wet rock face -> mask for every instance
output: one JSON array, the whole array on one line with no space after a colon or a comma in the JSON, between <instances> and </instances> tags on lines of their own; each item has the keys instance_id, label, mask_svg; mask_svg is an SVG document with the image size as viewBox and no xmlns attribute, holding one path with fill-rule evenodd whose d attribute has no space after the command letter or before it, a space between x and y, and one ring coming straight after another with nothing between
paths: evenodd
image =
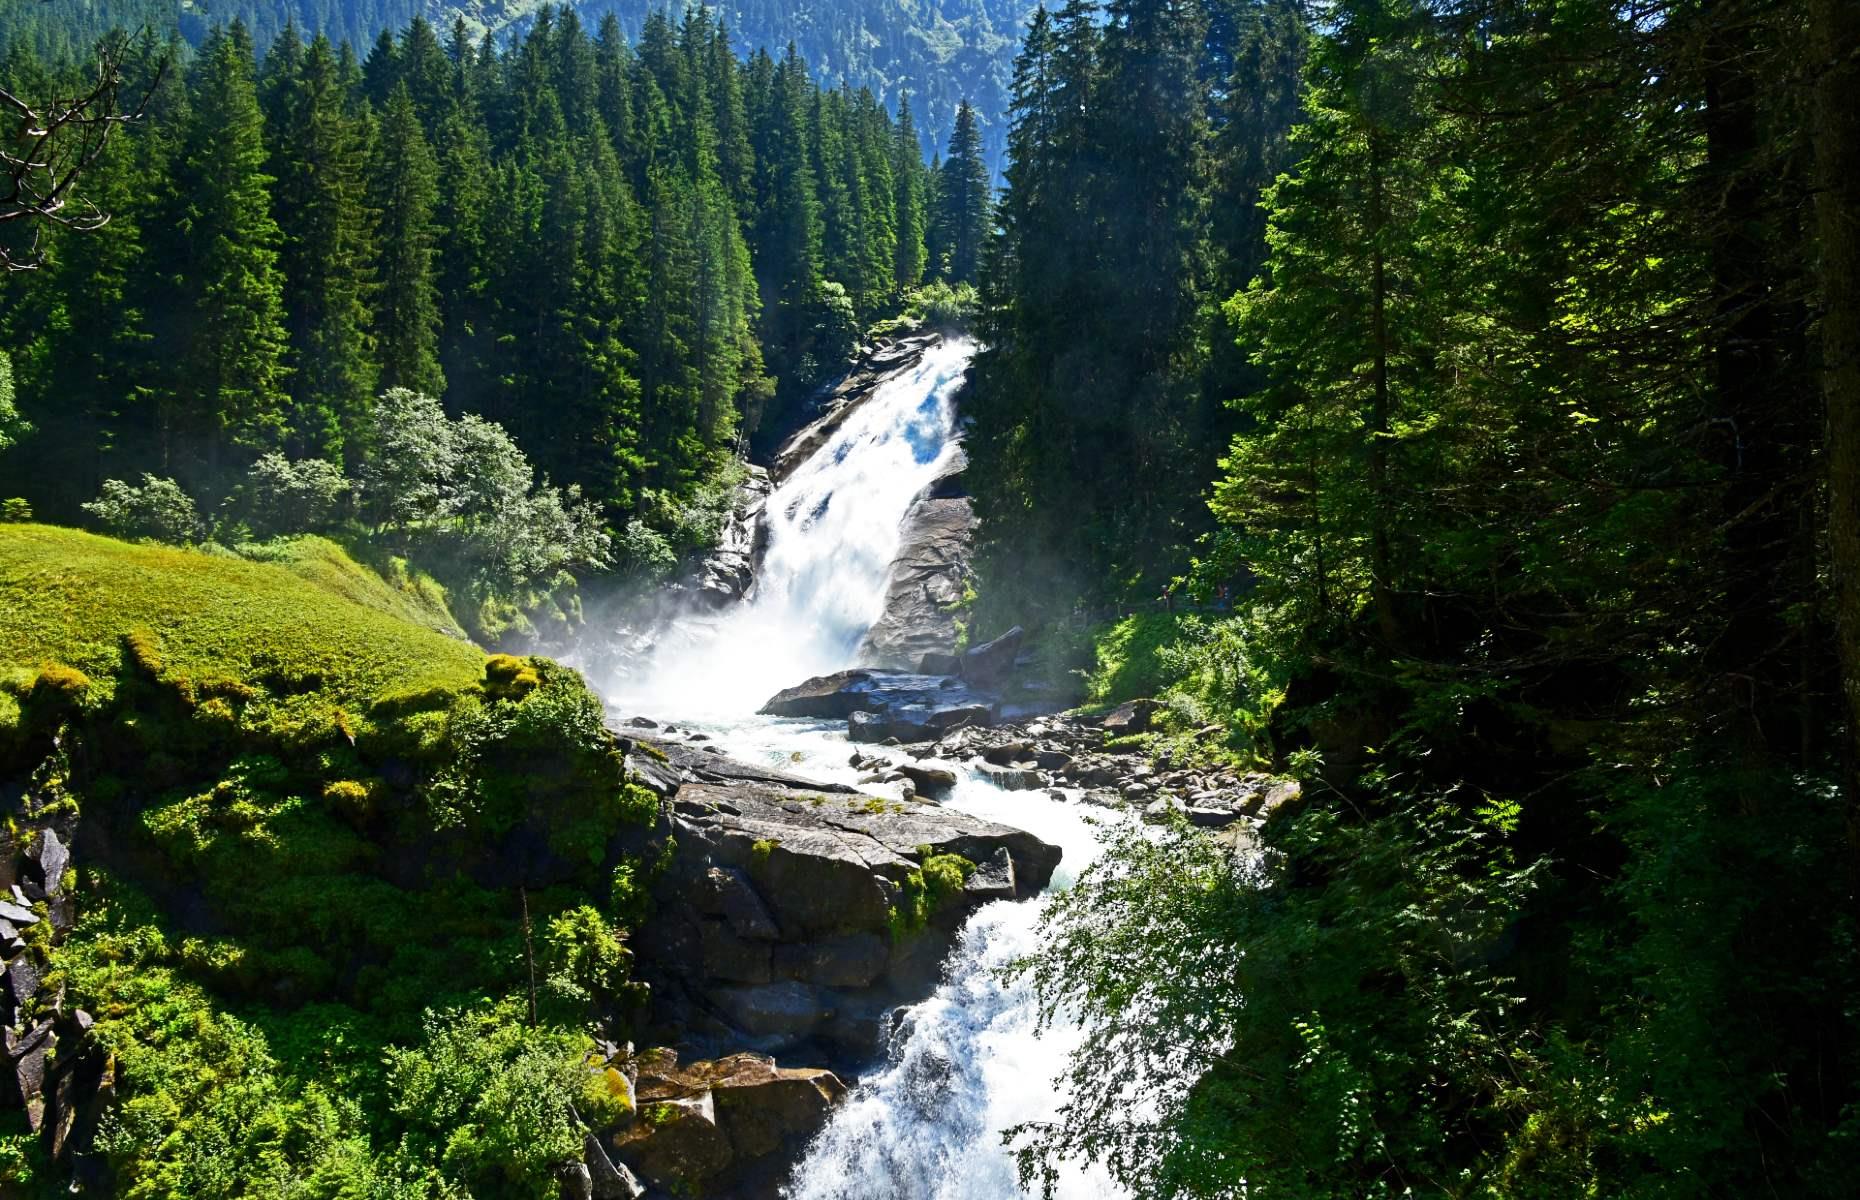
<instances>
[{"instance_id":1,"label":"wet rock face","mask_svg":"<svg viewBox=\"0 0 1860 1200\"><path fill-rule=\"evenodd\" d=\"M883 611L861 645L857 661L881 667L907 669L919 663L926 654L952 654L958 637L954 609L961 600L971 569L973 539L977 521L968 498L928 498L917 500L905 517L899 550L890 567Z\"/></svg>"},{"instance_id":2,"label":"wet rock face","mask_svg":"<svg viewBox=\"0 0 1860 1200\"><path fill-rule=\"evenodd\" d=\"M638 1107L636 1118L596 1148L612 1147L612 1159L657 1188L679 1195L775 1196L791 1157L824 1123L847 1088L835 1074L827 1070L782 1068L766 1056L747 1052L681 1066L675 1051L660 1048L641 1055L632 1065Z\"/></svg>"},{"instance_id":3,"label":"wet rock face","mask_svg":"<svg viewBox=\"0 0 1860 1200\"><path fill-rule=\"evenodd\" d=\"M1059 862L1060 850L1030 834L920 800L868 795L738 763L674 743L656 743L661 773L678 777L668 797L677 852L655 890L657 910L636 940L642 973L652 980L659 1009L656 1040L678 1040L702 1056L747 1049L810 1061L857 1064L876 1049L884 1010L923 998L966 913L993 899L1032 897L1045 886ZM947 899L924 929L905 929L896 920L899 903L927 855L956 854L977 865L967 889ZM929 766L916 771L926 788L953 786L956 776L948 768ZM913 776L898 771L896 780L914 791Z\"/></svg>"},{"instance_id":4,"label":"wet rock face","mask_svg":"<svg viewBox=\"0 0 1860 1200\"><path fill-rule=\"evenodd\" d=\"M759 710L766 715L847 719L853 741L880 742L894 737L901 742L931 741L960 726L992 724L1000 712L997 699L967 686L962 679L894 670L857 668L811 679L777 693Z\"/></svg>"},{"instance_id":5,"label":"wet rock face","mask_svg":"<svg viewBox=\"0 0 1860 1200\"><path fill-rule=\"evenodd\" d=\"M778 486L796 469L824 445L889 377L911 367L923 354L943 342L941 333L925 333L880 343L871 349L828 391L816 402L819 415L785 440L773 456L770 473L773 484Z\"/></svg>"}]
</instances>

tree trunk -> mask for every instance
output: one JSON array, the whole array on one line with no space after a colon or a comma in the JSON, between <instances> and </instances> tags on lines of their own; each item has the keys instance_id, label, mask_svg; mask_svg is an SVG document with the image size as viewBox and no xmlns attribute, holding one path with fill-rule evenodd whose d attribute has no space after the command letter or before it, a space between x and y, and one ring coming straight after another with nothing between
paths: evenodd
<instances>
[{"instance_id":1,"label":"tree trunk","mask_svg":"<svg viewBox=\"0 0 1860 1200\"><path fill-rule=\"evenodd\" d=\"M1816 210L1821 264L1822 321L1822 379L1827 418L1830 553L1835 589L1840 673L1847 727L1846 764L1850 843L1860 849L1860 676L1860 101L1860 8L1850 0L1811 0L1809 8L1815 61L1819 69L1811 127L1817 170Z\"/></svg>"},{"instance_id":2,"label":"tree trunk","mask_svg":"<svg viewBox=\"0 0 1860 1200\"><path fill-rule=\"evenodd\" d=\"M1387 289L1384 232L1387 221L1384 175L1379 138L1374 130L1370 131L1369 162L1371 193L1370 233L1372 265L1373 398L1370 427L1369 468L1372 509L1371 549L1372 601L1380 633L1391 645L1397 640L1398 628L1392 592L1392 556L1389 520L1388 444L1391 425L1388 358Z\"/></svg>"}]
</instances>

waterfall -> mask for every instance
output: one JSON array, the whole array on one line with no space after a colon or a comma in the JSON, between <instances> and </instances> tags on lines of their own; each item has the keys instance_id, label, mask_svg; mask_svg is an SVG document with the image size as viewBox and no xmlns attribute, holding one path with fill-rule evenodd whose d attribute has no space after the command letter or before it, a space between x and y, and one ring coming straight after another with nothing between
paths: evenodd
<instances>
[{"instance_id":1,"label":"waterfall","mask_svg":"<svg viewBox=\"0 0 1860 1200\"><path fill-rule=\"evenodd\" d=\"M1043 1031L1036 1029L1034 998L1025 982L1003 980L1001 969L1038 948L1040 901L997 901L971 915L945 965L943 982L929 999L903 1012L890 1041L886 1059L842 1104L801 1161L785 1194L791 1200L1011 1200L1021 1196L1014 1157L1002 1143L1002 1131L1021 1122L1053 1119L1061 1102L1060 1076L1081 1035L1064 1017ZM1076 805L966 782L951 803L994 820L1006 820L1064 846L1065 858L1054 885L1061 886L1097 851L1097 840ZM1096 1168L1069 1167L1055 1190L1060 1200L1109 1200L1123 1193Z\"/></svg>"},{"instance_id":2,"label":"waterfall","mask_svg":"<svg viewBox=\"0 0 1860 1200\"><path fill-rule=\"evenodd\" d=\"M837 431L773 492L766 503L767 547L750 600L708 621L685 621L653 662L604 689L619 709L669 718L706 732L727 753L821 778L853 783L861 772L848 766L843 726L756 717L756 707L784 686L852 665L864 636L882 613L888 572L899 548L905 513L956 453L954 401L975 346L965 339L932 346L913 366L880 385ZM1021 1195L1011 1152L1000 1143L1004 1128L1056 1114L1060 1073L1079 1036L1067 1022L1036 1032L1034 999L1024 984L1005 982L999 970L1036 947L1040 902L997 901L972 913L945 965L944 981L929 999L901 1013L883 1062L876 1063L814 1141L786 1191L793 1200L1010 1200ZM971 772L946 803L985 818L1027 830L1065 850L1055 886L1063 886L1097 851L1095 832L1078 805L1027 792L1005 793ZM1121 1195L1103 1175L1081 1168L1060 1183L1063 1200L1104 1200Z\"/></svg>"},{"instance_id":3,"label":"waterfall","mask_svg":"<svg viewBox=\"0 0 1860 1200\"><path fill-rule=\"evenodd\" d=\"M900 543L904 518L915 498L939 476L956 450L954 400L975 347L968 339L950 339L933 346L909 369L882 383L826 442L773 492L766 503L767 546L751 597L709 627L689 630L688 644L671 647L642 672L616 683L609 693L619 703L687 718L745 716L780 688L851 665L862 638L883 612L887 575Z\"/></svg>"}]
</instances>

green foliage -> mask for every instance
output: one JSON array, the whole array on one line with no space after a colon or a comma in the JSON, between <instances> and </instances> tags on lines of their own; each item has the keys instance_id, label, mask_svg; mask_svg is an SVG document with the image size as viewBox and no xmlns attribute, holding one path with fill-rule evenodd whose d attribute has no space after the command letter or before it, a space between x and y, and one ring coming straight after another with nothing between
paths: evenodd
<instances>
[{"instance_id":1,"label":"green foliage","mask_svg":"<svg viewBox=\"0 0 1860 1200\"><path fill-rule=\"evenodd\" d=\"M145 537L178 544L195 541L204 529L193 501L174 480L145 474L141 486L134 486L115 479L105 480L99 498L80 506L106 532L124 538Z\"/></svg>"},{"instance_id":2,"label":"green foliage","mask_svg":"<svg viewBox=\"0 0 1860 1200\"><path fill-rule=\"evenodd\" d=\"M919 846L919 867L907 874L899 889L899 896L889 913L889 925L893 940L902 940L924 929L934 915L960 894L976 867L972 861L955 854L934 854L929 846Z\"/></svg>"},{"instance_id":3,"label":"green foliage","mask_svg":"<svg viewBox=\"0 0 1860 1200\"><path fill-rule=\"evenodd\" d=\"M0 501L0 522L9 523L25 523L33 520L33 512L29 502L20 497L11 497Z\"/></svg>"},{"instance_id":4,"label":"green foliage","mask_svg":"<svg viewBox=\"0 0 1860 1200\"><path fill-rule=\"evenodd\" d=\"M514 1000L497 1005L427 1015L419 1047L388 1050L385 1079L393 1116L408 1130L403 1153L434 1164L441 1178L475 1196L514 1200L549 1200L556 1195L553 1165L579 1157L583 1134L569 1116L569 1105L583 1098L585 1069L581 1061L593 1045L585 1035L555 1028L526 1029Z\"/></svg>"},{"instance_id":5,"label":"green foliage","mask_svg":"<svg viewBox=\"0 0 1860 1200\"><path fill-rule=\"evenodd\" d=\"M16 404L14 376L10 356L0 351L0 451L4 450L31 431L31 426L20 417Z\"/></svg>"},{"instance_id":6,"label":"green foliage","mask_svg":"<svg viewBox=\"0 0 1860 1200\"><path fill-rule=\"evenodd\" d=\"M351 491L351 483L334 463L316 458L292 461L274 452L260 457L249 470L235 502L235 509L254 534L263 537L324 531L340 512Z\"/></svg>"},{"instance_id":7,"label":"green foliage","mask_svg":"<svg viewBox=\"0 0 1860 1200\"><path fill-rule=\"evenodd\" d=\"M99 1143L124 1196L390 1195L402 1197L554 1195L554 1166L581 1146L566 1105L590 1102L606 1077L583 1063L591 1042L577 1030L595 1017L625 1021L637 1002L623 925L644 913L638 897L608 882L649 878L655 865L621 856L614 839L653 822L658 800L628 781L596 700L575 674L543 659L492 658L394 615L398 597L378 579L351 599L353 565L329 542L278 543L295 564L267 565L22 525L0 539L1 574L37 585L8 598L0 638L8 650L0 755L45 748L18 735L58 728L61 742L31 780L28 800L42 813L83 800L86 818L119 827L124 868L160 881L152 899L109 874L117 854L86 864L79 907L84 923L59 947L41 946L68 999L98 1017L97 1038L117 1062L118 1115ZM525 843L547 846L568 886L529 888L548 1024L526 1029L518 1015L525 981L521 908L515 888L473 884L522 826ZM210 912L213 935L186 933L166 906L177 887ZM14 665L14 648L92 668ZM427 868L412 879L394 866L417 852ZM608 1093L600 1118L618 1116L625 1098ZM300 636L305 626L329 631L316 645ZM456 1012L420 1022L429 1006Z\"/></svg>"}]
</instances>

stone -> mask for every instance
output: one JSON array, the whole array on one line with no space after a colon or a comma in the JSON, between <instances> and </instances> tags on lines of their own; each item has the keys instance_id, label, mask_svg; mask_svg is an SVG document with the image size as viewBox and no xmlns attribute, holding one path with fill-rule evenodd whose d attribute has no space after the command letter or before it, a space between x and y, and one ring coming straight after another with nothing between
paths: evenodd
<instances>
[{"instance_id":1,"label":"stone","mask_svg":"<svg viewBox=\"0 0 1860 1200\"><path fill-rule=\"evenodd\" d=\"M1258 807L1252 814L1263 820L1268 818L1278 809L1287 805L1294 805L1302 799L1302 786L1298 781L1282 780L1271 785L1265 792Z\"/></svg>"},{"instance_id":2,"label":"stone","mask_svg":"<svg viewBox=\"0 0 1860 1200\"><path fill-rule=\"evenodd\" d=\"M706 1091L691 1097L642 1100L640 1121L613 1136L612 1145L625 1163L659 1188L691 1194L700 1191L702 1182L728 1169L734 1156L728 1136L719 1128L712 1093Z\"/></svg>"},{"instance_id":3,"label":"stone","mask_svg":"<svg viewBox=\"0 0 1860 1200\"><path fill-rule=\"evenodd\" d=\"M1143 809L1142 820L1149 824L1167 824L1174 819L1179 810L1173 798L1165 797L1149 804Z\"/></svg>"},{"instance_id":4,"label":"stone","mask_svg":"<svg viewBox=\"0 0 1860 1200\"><path fill-rule=\"evenodd\" d=\"M797 1039L809 1033L832 1013L830 999L814 987L795 980L786 980L764 985L714 988L707 994L732 1025L750 1036Z\"/></svg>"},{"instance_id":5,"label":"stone","mask_svg":"<svg viewBox=\"0 0 1860 1200\"><path fill-rule=\"evenodd\" d=\"M659 723L643 716L636 716L625 722L628 726L641 729L659 729Z\"/></svg>"},{"instance_id":6,"label":"stone","mask_svg":"<svg viewBox=\"0 0 1860 1200\"><path fill-rule=\"evenodd\" d=\"M1004 846L992 856L979 862L967 881L964 889L967 894L981 900L1013 899L1017 893L1013 861Z\"/></svg>"},{"instance_id":7,"label":"stone","mask_svg":"<svg viewBox=\"0 0 1860 1200\"><path fill-rule=\"evenodd\" d=\"M39 916L24 904L0 899L0 917L18 927L23 928L38 923Z\"/></svg>"},{"instance_id":8,"label":"stone","mask_svg":"<svg viewBox=\"0 0 1860 1200\"><path fill-rule=\"evenodd\" d=\"M17 1005L23 1005L37 993L40 982L40 974L29 955L21 955L8 964L0 981L7 993Z\"/></svg>"},{"instance_id":9,"label":"stone","mask_svg":"<svg viewBox=\"0 0 1860 1200\"><path fill-rule=\"evenodd\" d=\"M715 1069L728 1071L710 1085L718 1119L738 1160L758 1158L778 1152L790 1140L809 1136L823 1126L834 1104L845 1092L844 1084L829 1070L777 1069L772 1059L745 1054L718 1061Z\"/></svg>"},{"instance_id":10,"label":"stone","mask_svg":"<svg viewBox=\"0 0 1860 1200\"><path fill-rule=\"evenodd\" d=\"M56 896L62 886L62 879L70 860L69 850L61 841L55 829L48 827L40 832L27 856L29 867L36 876L37 881L48 896Z\"/></svg>"},{"instance_id":11,"label":"stone","mask_svg":"<svg viewBox=\"0 0 1860 1200\"><path fill-rule=\"evenodd\" d=\"M599 1139L589 1133L584 1140L583 1161L589 1173L592 1200L640 1200L646 1190L630 1169L623 1165L614 1163Z\"/></svg>"},{"instance_id":12,"label":"stone","mask_svg":"<svg viewBox=\"0 0 1860 1200\"><path fill-rule=\"evenodd\" d=\"M1229 808L1215 806L1191 805L1182 810L1191 825L1201 828L1223 828L1240 819L1240 815Z\"/></svg>"},{"instance_id":13,"label":"stone","mask_svg":"<svg viewBox=\"0 0 1860 1200\"><path fill-rule=\"evenodd\" d=\"M593 1191L591 1175L585 1163L577 1161L560 1164L556 1169L559 1200L593 1200Z\"/></svg>"},{"instance_id":14,"label":"stone","mask_svg":"<svg viewBox=\"0 0 1860 1200\"><path fill-rule=\"evenodd\" d=\"M962 666L962 657L953 653L928 652L920 658L917 669L920 674L930 675L959 676Z\"/></svg>"},{"instance_id":15,"label":"stone","mask_svg":"<svg viewBox=\"0 0 1860 1200\"><path fill-rule=\"evenodd\" d=\"M987 781L1004 790L1036 790L1044 786L1044 778L1038 769L999 765L983 762L976 765L977 772Z\"/></svg>"},{"instance_id":16,"label":"stone","mask_svg":"<svg viewBox=\"0 0 1860 1200\"><path fill-rule=\"evenodd\" d=\"M889 952L886 942L875 933L866 932L792 945L782 945L775 948L772 961L774 973L783 977L829 987L862 988L872 985L884 972L888 964Z\"/></svg>"},{"instance_id":17,"label":"stone","mask_svg":"<svg viewBox=\"0 0 1860 1200\"><path fill-rule=\"evenodd\" d=\"M920 792L931 795L940 795L954 788L959 780L955 771L946 768L907 763L900 765L899 770L913 785Z\"/></svg>"},{"instance_id":18,"label":"stone","mask_svg":"<svg viewBox=\"0 0 1860 1200\"><path fill-rule=\"evenodd\" d=\"M963 656L962 677L973 685L986 686L999 682L1011 672L1024 638L1024 631L1021 626L1016 625L998 637L982 645L969 649Z\"/></svg>"},{"instance_id":19,"label":"stone","mask_svg":"<svg viewBox=\"0 0 1860 1200\"><path fill-rule=\"evenodd\" d=\"M1161 708L1160 703L1152 699L1138 699L1123 703L1104 716L1101 725L1107 737L1122 737L1149 731L1154 714Z\"/></svg>"}]
</instances>

